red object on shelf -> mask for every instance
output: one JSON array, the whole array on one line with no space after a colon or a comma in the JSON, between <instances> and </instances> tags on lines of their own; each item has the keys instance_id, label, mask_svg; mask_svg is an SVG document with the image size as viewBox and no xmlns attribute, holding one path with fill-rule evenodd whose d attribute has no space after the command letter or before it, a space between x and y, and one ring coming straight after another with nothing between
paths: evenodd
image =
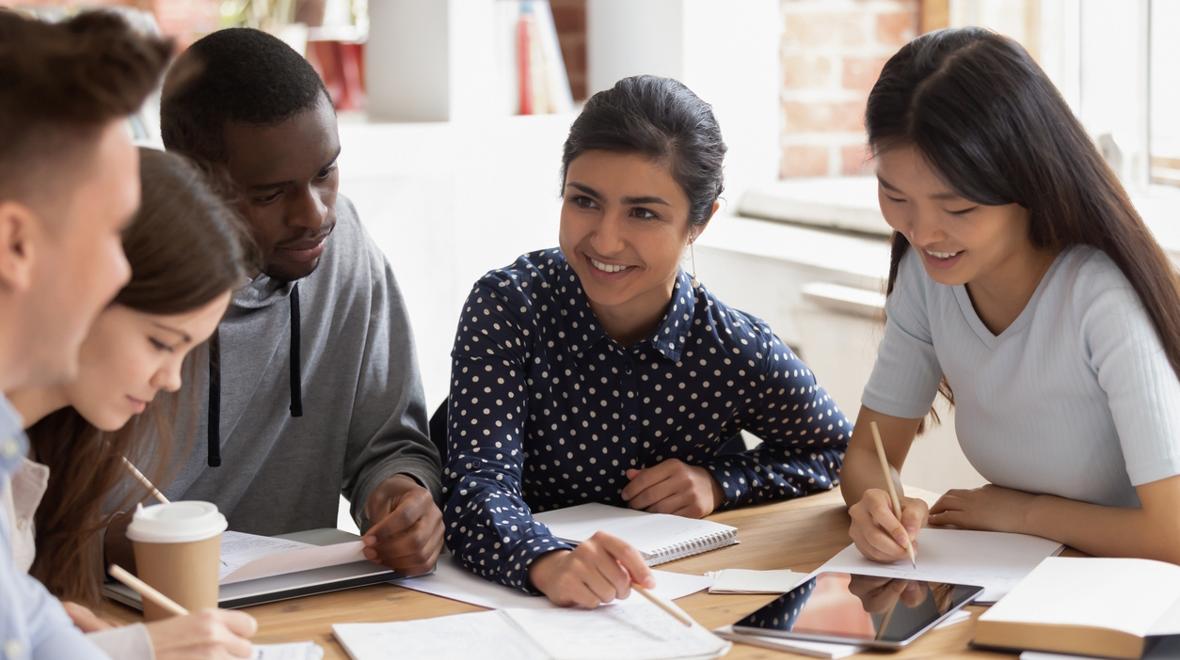
<instances>
[{"instance_id":1,"label":"red object on shelf","mask_svg":"<svg viewBox=\"0 0 1180 660\"><path fill-rule=\"evenodd\" d=\"M534 97L531 76L530 51L532 39L531 33L533 29L531 13L522 9L517 21L516 34L516 52L519 99L519 115L532 115L537 111L533 106Z\"/></svg>"},{"instance_id":2,"label":"red object on shelf","mask_svg":"<svg viewBox=\"0 0 1180 660\"><path fill-rule=\"evenodd\" d=\"M308 58L322 78L337 110L354 110L363 106L365 94L363 68L363 44L358 43L331 41L313 41L308 43Z\"/></svg>"}]
</instances>

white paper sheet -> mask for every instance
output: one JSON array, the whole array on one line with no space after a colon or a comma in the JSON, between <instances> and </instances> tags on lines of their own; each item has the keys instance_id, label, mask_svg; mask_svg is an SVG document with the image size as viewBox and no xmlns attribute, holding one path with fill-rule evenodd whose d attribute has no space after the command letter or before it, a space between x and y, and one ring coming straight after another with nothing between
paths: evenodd
<instances>
[{"instance_id":1,"label":"white paper sheet","mask_svg":"<svg viewBox=\"0 0 1180 660\"><path fill-rule=\"evenodd\" d=\"M219 582L223 585L254 579L355 562L364 560L361 541L357 541L321 546L289 540L230 531L222 534Z\"/></svg>"},{"instance_id":2,"label":"white paper sheet","mask_svg":"<svg viewBox=\"0 0 1180 660\"><path fill-rule=\"evenodd\" d=\"M791 590L807 577L806 573L795 572L786 569L773 570L724 569L710 574L713 580L708 593L754 594L761 593L785 593Z\"/></svg>"},{"instance_id":3,"label":"white paper sheet","mask_svg":"<svg viewBox=\"0 0 1180 660\"><path fill-rule=\"evenodd\" d=\"M545 653L506 619L500 611L487 611L400 622L333 624L333 634L354 660L376 660L391 657L392 653L398 658L429 658L433 660L470 660L476 656L490 660L546 660Z\"/></svg>"},{"instance_id":4,"label":"white paper sheet","mask_svg":"<svg viewBox=\"0 0 1180 660\"><path fill-rule=\"evenodd\" d=\"M251 660L321 660L325 654L321 646L313 642L299 642L293 643L254 645Z\"/></svg>"},{"instance_id":5,"label":"white paper sheet","mask_svg":"<svg viewBox=\"0 0 1180 660\"><path fill-rule=\"evenodd\" d=\"M451 556L444 555L439 558L435 572L431 575L403 580L394 583L406 588L494 609L516 608L545 609L558 607L542 596L532 596L477 576L460 566ZM673 600L706 589L712 581L710 577L653 570L656 586L651 592L667 600Z\"/></svg>"},{"instance_id":6,"label":"white paper sheet","mask_svg":"<svg viewBox=\"0 0 1180 660\"><path fill-rule=\"evenodd\" d=\"M512 609L503 611L551 657L566 660L596 660L604 658L686 658L713 657L722 653L730 645L697 624L688 627L638 594L633 594L627 599L587 611L567 608L539 609Z\"/></svg>"},{"instance_id":7,"label":"white paper sheet","mask_svg":"<svg viewBox=\"0 0 1180 660\"><path fill-rule=\"evenodd\" d=\"M948 582L983 586L986 590L974 601L981 603L995 602L1006 594L1044 559L1059 554L1063 548L1061 544L1035 536L1005 533L950 529L926 528L918 538L917 569L911 566L908 559L892 564L880 564L867 559L851 544L815 571L838 571L899 578Z\"/></svg>"}]
</instances>

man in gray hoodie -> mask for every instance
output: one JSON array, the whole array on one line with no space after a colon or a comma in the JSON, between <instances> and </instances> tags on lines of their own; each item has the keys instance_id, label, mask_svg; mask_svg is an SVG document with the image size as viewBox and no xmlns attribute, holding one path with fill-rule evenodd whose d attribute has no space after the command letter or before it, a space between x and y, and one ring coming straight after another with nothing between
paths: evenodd
<instances>
[{"instance_id":1,"label":"man in gray hoodie","mask_svg":"<svg viewBox=\"0 0 1180 660\"><path fill-rule=\"evenodd\" d=\"M442 521L436 502L440 492L440 459L428 437L427 414L407 314L389 263L363 228L350 201L337 194L339 142L335 113L321 80L304 58L277 39L257 30L229 28L196 41L179 59L166 78L160 114L165 147L227 171L258 249L260 272L237 292L196 379L187 380L180 398L198 418L180 417L175 432L182 439L196 430L197 440L181 461L176 479L165 489L168 497L214 501L225 514L232 530L268 535L336 525L339 493L350 499L352 515L365 534L365 556L407 574L420 573L432 568L442 546Z\"/></svg>"}]
</instances>

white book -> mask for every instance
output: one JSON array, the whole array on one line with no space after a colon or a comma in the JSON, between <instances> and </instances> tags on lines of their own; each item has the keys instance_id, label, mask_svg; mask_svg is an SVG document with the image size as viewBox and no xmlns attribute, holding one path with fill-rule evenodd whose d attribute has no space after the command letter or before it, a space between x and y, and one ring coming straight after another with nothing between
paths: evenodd
<instances>
[{"instance_id":1,"label":"white book","mask_svg":"<svg viewBox=\"0 0 1180 660\"><path fill-rule=\"evenodd\" d=\"M918 536L916 569L907 559L891 564L881 564L866 558L851 544L818 569L816 573L827 571L853 573L897 578L955 583L981 586L985 589L974 602L980 603L995 602L1004 596L1045 558L1059 554L1064 549L1060 543L1034 536L1018 534L954 529L926 528Z\"/></svg>"},{"instance_id":2,"label":"white book","mask_svg":"<svg viewBox=\"0 0 1180 660\"><path fill-rule=\"evenodd\" d=\"M1054 557L1045 560L1008 594L979 618L974 642L982 645L1019 649L1100 655L1123 658L1139 658L1147 649L1150 638L1180 636L1180 566L1152 560L1119 558Z\"/></svg>"},{"instance_id":3,"label":"white book","mask_svg":"<svg viewBox=\"0 0 1180 660\"><path fill-rule=\"evenodd\" d=\"M590 503L539 513L533 517L548 527L553 535L568 543L575 544L585 541L598 531L603 531L620 538L639 551L648 565L655 565L738 543L737 528L711 521L664 514L652 513L597 503Z\"/></svg>"},{"instance_id":4,"label":"white book","mask_svg":"<svg viewBox=\"0 0 1180 660\"><path fill-rule=\"evenodd\" d=\"M607 658L627 658L631 660L665 660L718 657L728 651L731 645L697 624L689 628L639 595L591 610L567 609L508 609L398 622L333 624L333 634L354 660L388 658L395 649L397 657L466 660L474 657L509 660L585 660Z\"/></svg>"}]
</instances>

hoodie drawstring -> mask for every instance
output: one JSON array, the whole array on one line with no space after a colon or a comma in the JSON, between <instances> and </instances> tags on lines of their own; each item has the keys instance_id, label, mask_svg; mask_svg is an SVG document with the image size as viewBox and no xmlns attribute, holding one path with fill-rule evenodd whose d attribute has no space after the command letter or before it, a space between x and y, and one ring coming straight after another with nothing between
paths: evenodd
<instances>
[{"instance_id":1,"label":"hoodie drawstring","mask_svg":"<svg viewBox=\"0 0 1180 660\"><path fill-rule=\"evenodd\" d=\"M289 297L290 307L290 321L291 331L289 364L291 405L290 410L292 417L301 417L303 413L301 386L301 321L299 303L299 294L298 283L294 283Z\"/></svg>"},{"instance_id":2,"label":"hoodie drawstring","mask_svg":"<svg viewBox=\"0 0 1180 660\"><path fill-rule=\"evenodd\" d=\"M219 330L215 329L209 341L209 390L207 435L208 441L208 466L213 467L221 466L220 446L220 359Z\"/></svg>"},{"instance_id":3,"label":"hoodie drawstring","mask_svg":"<svg viewBox=\"0 0 1180 660\"><path fill-rule=\"evenodd\" d=\"M209 385L207 434L208 446L208 466L213 467L221 466L220 444L220 395L221 387L219 330L215 329L209 341ZM301 375L301 316L299 306L298 283L293 283L289 298L291 334L290 341L290 393L291 397L290 412L293 417L301 417L303 413Z\"/></svg>"}]
</instances>

